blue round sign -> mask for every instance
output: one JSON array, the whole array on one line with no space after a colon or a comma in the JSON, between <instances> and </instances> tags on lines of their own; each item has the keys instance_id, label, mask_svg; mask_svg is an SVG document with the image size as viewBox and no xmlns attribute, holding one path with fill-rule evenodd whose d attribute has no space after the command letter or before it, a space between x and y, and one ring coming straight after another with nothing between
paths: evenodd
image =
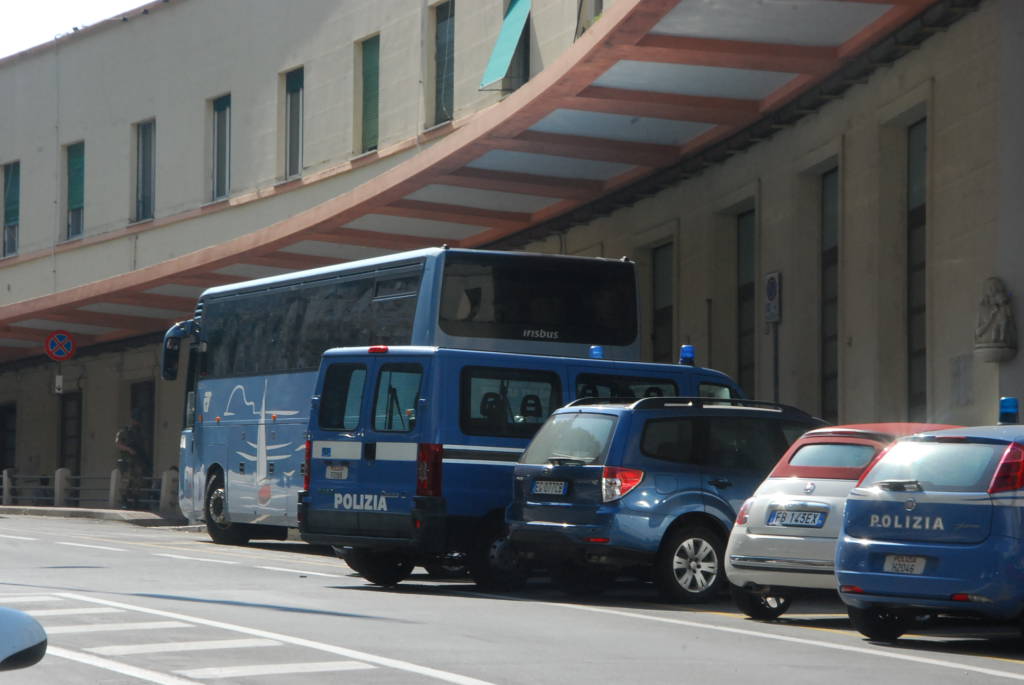
<instances>
[{"instance_id":1,"label":"blue round sign","mask_svg":"<svg viewBox=\"0 0 1024 685\"><path fill-rule=\"evenodd\" d=\"M63 361L71 359L74 355L76 347L75 342L70 333L60 330L52 332L47 338L45 345L45 350L48 357L55 361Z\"/></svg>"}]
</instances>

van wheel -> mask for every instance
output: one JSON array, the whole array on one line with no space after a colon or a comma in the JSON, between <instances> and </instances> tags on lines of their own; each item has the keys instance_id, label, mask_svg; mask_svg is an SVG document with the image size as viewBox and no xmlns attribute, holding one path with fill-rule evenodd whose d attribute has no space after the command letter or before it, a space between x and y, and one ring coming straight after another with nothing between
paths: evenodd
<instances>
[{"instance_id":1,"label":"van wheel","mask_svg":"<svg viewBox=\"0 0 1024 685\"><path fill-rule=\"evenodd\" d=\"M686 603L706 602L720 591L725 580L722 562L725 548L721 537L705 525L692 524L682 526L671 531L666 538L655 562L654 579L663 595L670 599Z\"/></svg>"},{"instance_id":2,"label":"van wheel","mask_svg":"<svg viewBox=\"0 0 1024 685\"><path fill-rule=\"evenodd\" d=\"M502 531L493 529L477 537L475 548L468 558L469 574L480 589L495 592L506 592L520 588L525 584L527 576L525 569L514 547Z\"/></svg>"},{"instance_id":3,"label":"van wheel","mask_svg":"<svg viewBox=\"0 0 1024 685\"><path fill-rule=\"evenodd\" d=\"M227 502L223 475L217 472L209 481L205 494L204 513L208 534L215 543L231 545L244 545L248 543L251 536L247 527L243 524L232 523L228 520L226 512Z\"/></svg>"},{"instance_id":4,"label":"van wheel","mask_svg":"<svg viewBox=\"0 0 1024 685\"><path fill-rule=\"evenodd\" d=\"M760 620L772 620L777 618L787 611L791 605L791 599L788 595L777 593L771 593L751 592L735 585L730 584L730 591L734 602L741 612L753 619Z\"/></svg>"},{"instance_id":5,"label":"van wheel","mask_svg":"<svg viewBox=\"0 0 1024 685\"><path fill-rule=\"evenodd\" d=\"M615 577L611 571L589 564L574 562L565 562L552 569L551 575L554 582L564 593L574 596L596 596L607 590L614 581Z\"/></svg>"},{"instance_id":6,"label":"van wheel","mask_svg":"<svg viewBox=\"0 0 1024 685\"><path fill-rule=\"evenodd\" d=\"M345 560L351 568L372 584L383 586L392 586L408 578L412 573L414 566L411 560L406 556L393 552L376 552L364 549L353 549L346 552Z\"/></svg>"},{"instance_id":7,"label":"van wheel","mask_svg":"<svg viewBox=\"0 0 1024 685\"><path fill-rule=\"evenodd\" d=\"M894 642L907 631L908 617L907 612L881 607L871 607L864 609L848 606L848 613L852 626L869 639L882 642Z\"/></svg>"},{"instance_id":8,"label":"van wheel","mask_svg":"<svg viewBox=\"0 0 1024 685\"><path fill-rule=\"evenodd\" d=\"M465 555L458 553L450 553L441 556L431 561L423 563L423 567L431 578L440 579L449 579L462 578L466 576L468 572L466 564Z\"/></svg>"}]
</instances>

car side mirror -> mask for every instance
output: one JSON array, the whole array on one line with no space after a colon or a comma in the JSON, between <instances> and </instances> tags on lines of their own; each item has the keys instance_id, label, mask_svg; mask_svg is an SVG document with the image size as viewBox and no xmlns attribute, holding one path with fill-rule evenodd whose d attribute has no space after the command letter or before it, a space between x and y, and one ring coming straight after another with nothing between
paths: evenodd
<instances>
[{"instance_id":1,"label":"car side mirror","mask_svg":"<svg viewBox=\"0 0 1024 685\"><path fill-rule=\"evenodd\" d=\"M0 607L0 671L10 670L32 666L41 660L45 654L47 645L47 636L45 630L34 618L23 612L13 609Z\"/></svg>"}]
</instances>

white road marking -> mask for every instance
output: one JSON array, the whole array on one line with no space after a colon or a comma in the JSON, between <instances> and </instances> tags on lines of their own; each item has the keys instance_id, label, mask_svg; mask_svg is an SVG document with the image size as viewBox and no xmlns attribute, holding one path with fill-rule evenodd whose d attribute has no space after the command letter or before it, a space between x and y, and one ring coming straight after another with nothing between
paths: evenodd
<instances>
[{"instance_id":1,"label":"white road marking","mask_svg":"<svg viewBox=\"0 0 1024 685\"><path fill-rule=\"evenodd\" d=\"M64 598L120 608L188 622L194 625L203 625L279 641L285 643L317 650L385 667L417 674L460 685L494 685L493 683L462 675L342 647L258 629L171 612L153 609L71 593L59 593Z\"/></svg>"},{"instance_id":2,"label":"white road marking","mask_svg":"<svg viewBox=\"0 0 1024 685\"><path fill-rule=\"evenodd\" d=\"M105 546L87 544L70 542L56 542L55 544L68 546L72 546L110 551L123 552L123 549Z\"/></svg>"},{"instance_id":3,"label":"white road marking","mask_svg":"<svg viewBox=\"0 0 1024 685\"><path fill-rule=\"evenodd\" d=\"M632 613L625 611L579 605L557 603L553 606L593 612L696 628L705 631L710 630L755 638L774 640L866 655L871 659L886 658L907 661L960 671L968 671L996 677L1020 681L1024 681L1024 674L998 670L956 662L887 651L880 649L838 644L822 641L725 626L718 626L701 622Z\"/></svg>"},{"instance_id":4,"label":"white road marking","mask_svg":"<svg viewBox=\"0 0 1024 685\"><path fill-rule=\"evenodd\" d=\"M186 642L170 642L124 645L114 645L85 649L84 651L106 656L113 656L190 651L280 646L282 644L275 640L255 638L247 638L243 639L219 640L210 640Z\"/></svg>"},{"instance_id":5,"label":"white road marking","mask_svg":"<svg viewBox=\"0 0 1024 685\"><path fill-rule=\"evenodd\" d=\"M17 540L30 541L34 541L38 538L20 536L10 535L4 535L0 534L0 538Z\"/></svg>"},{"instance_id":6,"label":"white road marking","mask_svg":"<svg viewBox=\"0 0 1024 685\"><path fill-rule=\"evenodd\" d=\"M59 626L45 627L46 631L49 635L56 634L67 634L101 632L152 630L181 627L187 627L191 624L180 621L159 621L157 622L133 622L102 624Z\"/></svg>"},{"instance_id":7,"label":"white road marking","mask_svg":"<svg viewBox=\"0 0 1024 685\"><path fill-rule=\"evenodd\" d=\"M267 570L292 573L307 575L319 576L335 578L340 578L341 576L333 574L286 568L265 566L259 566L255 568Z\"/></svg>"},{"instance_id":8,"label":"white road marking","mask_svg":"<svg viewBox=\"0 0 1024 685\"><path fill-rule=\"evenodd\" d=\"M124 613L123 609L100 607L90 608L45 609L29 610L25 612L36 618L58 616L81 615L103 614L116 613Z\"/></svg>"},{"instance_id":9,"label":"white road marking","mask_svg":"<svg viewBox=\"0 0 1024 685\"><path fill-rule=\"evenodd\" d=\"M172 675L132 666L91 655L74 651L51 645L47 646L46 656L56 656L117 673L158 685L196 685L197 681L189 680Z\"/></svg>"},{"instance_id":10,"label":"white road marking","mask_svg":"<svg viewBox=\"0 0 1024 685\"><path fill-rule=\"evenodd\" d=\"M252 665L229 667L217 667L177 671L175 673L189 678L206 679L268 675L279 675L303 673L313 673L375 669L373 665L356 661L335 661L333 662L323 662L280 664Z\"/></svg>"},{"instance_id":11,"label":"white road marking","mask_svg":"<svg viewBox=\"0 0 1024 685\"><path fill-rule=\"evenodd\" d=\"M238 563L237 561L233 561L209 558L204 558L173 554L165 553L156 553L153 555L164 557L184 560L195 561L233 565Z\"/></svg>"},{"instance_id":12,"label":"white road marking","mask_svg":"<svg viewBox=\"0 0 1024 685\"><path fill-rule=\"evenodd\" d=\"M29 603L62 602L62 598L53 596L31 595L0 595L0 604Z\"/></svg>"}]
</instances>

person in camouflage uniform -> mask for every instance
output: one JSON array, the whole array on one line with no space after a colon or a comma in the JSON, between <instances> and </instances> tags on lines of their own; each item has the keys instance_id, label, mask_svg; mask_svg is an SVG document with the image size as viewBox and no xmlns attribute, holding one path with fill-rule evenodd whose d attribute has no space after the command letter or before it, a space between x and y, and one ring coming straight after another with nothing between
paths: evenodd
<instances>
[{"instance_id":1,"label":"person in camouflage uniform","mask_svg":"<svg viewBox=\"0 0 1024 685\"><path fill-rule=\"evenodd\" d=\"M133 410L130 424L117 431L115 438L115 446L120 454L116 462L122 478L121 493L121 502L122 508L139 508L145 468L147 463L145 441L142 430L140 411Z\"/></svg>"}]
</instances>

